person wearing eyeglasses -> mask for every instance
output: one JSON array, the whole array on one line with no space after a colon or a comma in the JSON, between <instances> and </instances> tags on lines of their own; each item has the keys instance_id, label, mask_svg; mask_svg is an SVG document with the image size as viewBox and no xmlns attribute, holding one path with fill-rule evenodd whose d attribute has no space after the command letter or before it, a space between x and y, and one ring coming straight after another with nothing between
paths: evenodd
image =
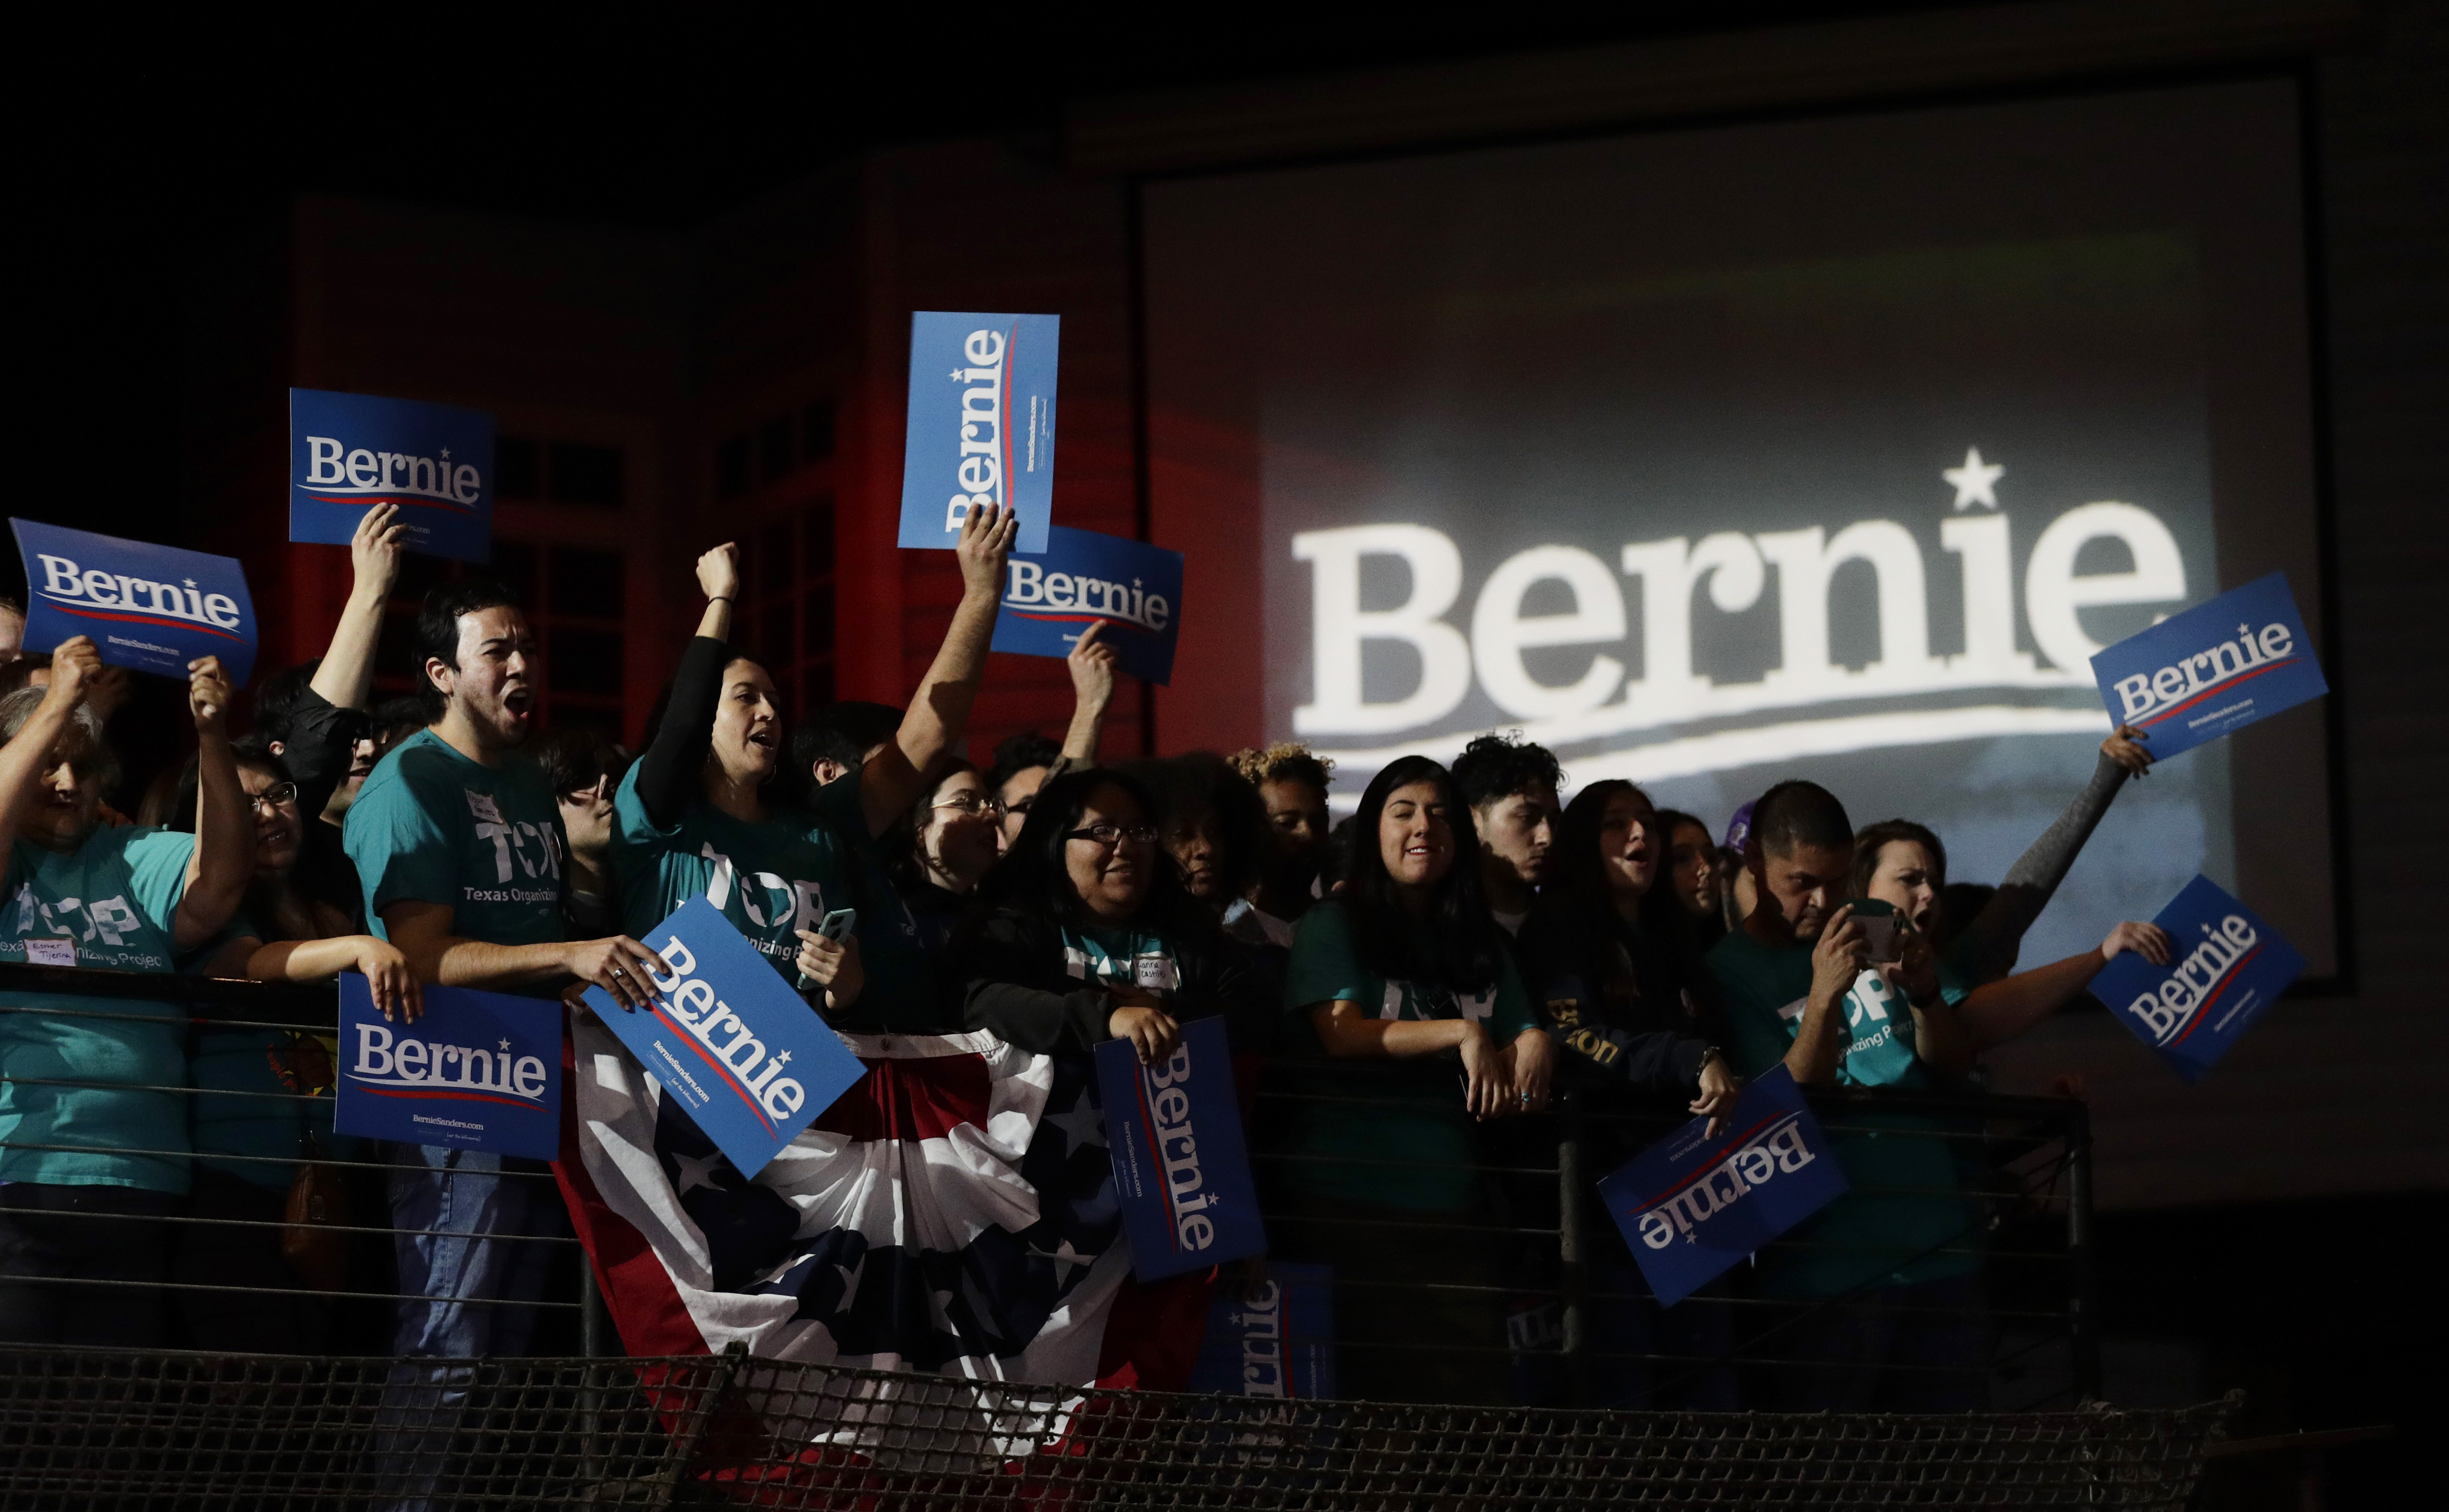
<instances>
[{"instance_id":1,"label":"person wearing eyeglasses","mask_svg":"<svg viewBox=\"0 0 2449 1512\"><path fill-rule=\"evenodd\" d=\"M1121 772L1095 768L1063 774L1037 790L1026 824L980 890L978 910L955 940L954 956L963 1025L1035 1052L1086 1051L1109 1039L1128 1039L1143 1061L1153 1064L1173 1054L1183 1019L1221 1013L1234 1019L1266 1011L1265 991L1242 952L1224 938L1211 913L1189 896L1162 847L1157 807L1144 785Z\"/></svg>"},{"instance_id":2,"label":"person wearing eyeglasses","mask_svg":"<svg viewBox=\"0 0 2449 1512\"><path fill-rule=\"evenodd\" d=\"M916 922L918 946L931 953L947 947L977 888L1001 853L1003 806L972 762L956 757L944 766L927 795L889 831L881 843L887 858L887 871L902 904Z\"/></svg>"},{"instance_id":3,"label":"person wearing eyeglasses","mask_svg":"<svg viewBox=\"0 0 2449 1512\"><path fill-rule=\"evenodd\" d=\"M955 551L965 591L933 665L892 735L797 804L779 692L767 669L729 642L741 583L737 544L714 546L696 564L707 605L665 696L650 718L647 746L613 794L612 863L625 926L642 937L685 902L703 894L795 986L803 973L814 984L809 999L839 1028L897 1030L934 1015L934 992L921 952L887 947L894 960L869 962L877 931L897 926L866 880L877 863L877 842L927 786L923 774L948 757L962 737L992 637L1003 568L1016 533L1009 513L986 505L968 512ZM858 913L852 939L836 942L818 932L826 914L845 907ZM891 968L870 980L870 963Z\"/></svg>"}]
</instances>

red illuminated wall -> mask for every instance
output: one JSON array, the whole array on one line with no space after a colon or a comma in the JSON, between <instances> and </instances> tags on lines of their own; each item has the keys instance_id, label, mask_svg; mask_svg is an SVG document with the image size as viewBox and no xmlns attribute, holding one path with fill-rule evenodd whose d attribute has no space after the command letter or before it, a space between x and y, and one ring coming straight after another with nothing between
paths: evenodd
<instances>
[{"instance_id":1,"label":"red illuminated wall","mask_svg":"<svg viewBox=\"0 0 2449 1512\"><path fill-rule=\"evenodd\" d=\"M208 543L243 558L264 620L266 671L320 653L349 588L346 550L285 543L285 386L325 387L470 405L494 412L502 434L618 447L625 461L624 500L616 510L504 500L496 533L541 548L613 544L627 559L616 614L625 642L624 728L634 739L700 609L691 567L700 551L729 537L742 541L761 585L760 556L802 555L826 502L833 506L832 634L823 638L806 623L822 589L802 575L750 609L740 634L770 661L801 659L805 692L829 674L835 696L901 703L932 659L961 588L951 554L897 549L909 311L935 307L1060 314L1064 320L1054 517L1070 527L1134 533L1127 199L1118 180L1071 178L992 143L969 143L885 153L815 176L689 235L554 224L368 202L308 200L263 257L262 288L229 297L255 312L221 383L206 374L212 432L190 448L190 476L212 501ZM981 759L1003 735L1030 727L1059 734L1072 699L1065 668L1047 659L996 656L975 710L970 750ZM755 456L748 488L724 488L722 450L828 403L835 417L833 452L770 471ZM1109 722L1108 754L1142 749L1142 694L1127 679Z\"/></svg>"}]
</instances>

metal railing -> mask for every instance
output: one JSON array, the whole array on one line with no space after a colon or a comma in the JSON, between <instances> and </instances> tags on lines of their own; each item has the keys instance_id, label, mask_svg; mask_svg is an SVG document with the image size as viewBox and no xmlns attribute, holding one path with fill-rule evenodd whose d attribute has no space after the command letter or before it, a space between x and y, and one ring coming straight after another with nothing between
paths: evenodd
<instances>
[{"instance_id":1,"label":"metal railing","mask_svg":"<svg viewBox=\"0 0 2449 1512\"><path fill-rule=\"evenodd\" d=\"M147 1289L190 1298L189 1320L241 1304L340 1310L295 1349L218 1342L210 1352L125 1354L60 1347L1 1354L0 1483L13 1506L191 1467L176 1504L322 1505L405 1483L470 1505L593 1498L641 1505L720 1483L757 1504L873 1505L879 1487L916 1496L892 1466L925 1462L945 1489L898 1505L998 1505L1041 1474L1089 1501L1147 1492L1160 1504L1206 1505L1240 1485L1244 1505L1401 1504L1408 1487L1511 1486L1522 1505L1664 1498L1683 1486L1696 1504L1920 1497L1982 1483L2015 1500L2178 1505L2216 1414L2059 1412L2097 1396L2088 1121L2074 1101L1815 1090L1810 1099L1830 1134L1944 1155L1945 1180L1856 1185L1855 1197L1955 1211L1962 1221L1899 1248L1797 1230L1673 1308L1660 1308L1595 1193L1599 1177L1689 1117L1681 1106L1576 1084L1549 1115L1468 1126L1453 1071L1433 1064L1274 1059L1249 1092L1251 1153L1274 1244L1267 1264L1324 1263L1336 1318L1321 1345L1348 1402L1236 1400L973 1385L762 1362L607 1361L619 1348L568 1231L511 1237L548 1252L561 1272L537 1308L543 1335L530 1361L391 1358L394 1304L420 1299L386 1270L397 1238L460 1232L383 1223L371 1184L404 1167L376 1150L322 1150L313 1161L361 1182L356 1208L315 1227L355 1246L342 1284L312 1286L279 1259L287 1214L84 1212L67 1221L253 1238L266 1272L253 1285L177 1272L145 1282L88 1275L16 1276L107 1308ZM0 963L0 991L122 1000L46 1015L267 1037L335 1030L333 991ZM1803 1346L1914 1335L1940 1337L1938 1349L1883 1349L1888 1392L1846 1407L1935 1403L1971 1411L1784 1418L1771 1413L1823 1362ZM125 1155L293 1172L307 1155L11 1139L0 1149ZM1436 1153L1318 1142L1308 1119L1396 1123L1442 1106ZM329 1094L162 1081L128 1090L182 1102L329 1109ZM998 1449L1008 1410L1070 1425L1062 1454ZM753 1495L703 1466L709 1459L761 1466ZM1778 1277L1849 1270L1861 1279L1796 1291ZM1936 1270L1966 1284L1895 1292L1895 1278ZM10 1071L0 1082L84 1084ZM1094 1474L1065 1457L1109 1457Z\"/></svg>"},{"instance_id":2,"label":"metal railing","mask_svg":"<svg viewBox=\"0 0 2449 1512\"><path fill-rule=\"evenodd\" d=\"M1386 1319L1395 1301L1466 1328L1461 1303L1488 1313L1465 1336L1401 1328L1342 1331L1338 1357L1384 1388L1356 1395L1398 1396L1406 1373L1452 1376L1440 1366L1471 1358L1512 1374L1511 1401L1550 1405L1726 1407L1778 1405L1784 1380L1833 1335L1909 1330L1926 1339L1948 1318L1961 1323L1947 1358L1890 1359L1883 1367L1909 1398L2027 1409L2091 1399L2100 1391L2092 1274L2090 1131L2085 1108L2073 1100L1809 1089L1806 1095L1832 1137L1879 1137L1943 1152L1951 1177L1929 1185L1857 1183L1852 1195L1959 1214L1946 1232L1898 1246L1828 1240L1807 1224L1762 1249L1748 1266L1668 1308L1658 1308L1622 1235L1597 1198L1597 1182L1636 1152L1690 1121L1681 1100L1643 1099L1586 1082L1563 1090L1555 1115L1504 1120L1479 1129L1470 1192L1453 1191L1444 1208L1403 1210L1365 1197L1372 1180L1391 1184L1454 1164L1340 1154L1304 1142L1278 1114L1328 1104L1372 1117L1403 1117L1439 1092L1461 1103L1451 1069L1361 1061L1274 1062L1262 1083L1251 1134L1275 1258L1333 1264L1337 1308ZM1337 1232L1401 1232L1412 1247L1392 1263L1393 1246L1356 1244ZM1898 1273L1953 1272L1958 1284L1897 1288ZM1342 1173L1328 1200L1300 1200L1321 1171ZM1802 1276L1801 1295L1774 1281Z\"/></svg>"}]
</instances>

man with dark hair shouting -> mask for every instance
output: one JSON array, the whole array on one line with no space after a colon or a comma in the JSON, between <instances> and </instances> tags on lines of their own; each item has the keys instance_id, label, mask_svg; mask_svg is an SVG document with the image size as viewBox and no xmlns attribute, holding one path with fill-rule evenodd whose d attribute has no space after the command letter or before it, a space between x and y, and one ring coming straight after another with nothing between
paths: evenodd
<instances>
[{"instance_id":1,"label":"man with dark hair shouting","mask_svg":"<svg viewBox=\"0 0 2449 1512\"><path fill-rule=\"evenodd\" d=\"M415 625L429 724L390 751L366 779L344 822L344 843L360 876L368 926L404 953L420 982L534 995L537 1021L558 1026L561 991L580 981L600 985L627 1006L646 1006L646 973L663 964L643 943L625 936L569 940L563 909L567 844L555 791L537 765L521 751L532 726L536 641L519 608L499 586L466 580L429 592ZM565 1223L543 1164L452 1147L396 1145L390 1189L401 1292L420 1299L400 1304L394 1347L399 1355L452 1359L525 1353L534 1324L533 1308L497 1304L541 1298L550 1249L534 1240L560 1232ZM440 1462L430 1436L396 1467L409 1506ZM465 1386L447 1369L435 1372L431 1400L402 1407L409 1414L453 1405Z\"/></svg>"},{"instance_id":2,"label":"man with dark hair shouting","mask_svg":"<svg viewBox=\"0 0 2449 1512\"><path fill-rule=\"evenodd\" d=\"M1775 1405L1795 1410L1952 1410L1978 1405L1982 1335L1980 1207L1965 1193L1946 1127L1925 1115L1880 1110L1847 1114L1833 1147L1853 1189L1757 1257L1760 1291L1808 1308L1781 1332L1791 1361ZM1942 991L1931 947L1891 910L1880 927L1896 929L1901 945L1883 965L1872 961L1871 929L1846 899L1853 860L1853 827L1839 800L1813 783L1782 782L1755 803L1744 857L1759 898L1749 916L1712 948L1706 960L1722 1002L1734 1069L1749 1078L1784 1063L1798 1083L1933 1091L1969 1066L1972 1054L1950 992Z\"/></svg>"}]
</instances>

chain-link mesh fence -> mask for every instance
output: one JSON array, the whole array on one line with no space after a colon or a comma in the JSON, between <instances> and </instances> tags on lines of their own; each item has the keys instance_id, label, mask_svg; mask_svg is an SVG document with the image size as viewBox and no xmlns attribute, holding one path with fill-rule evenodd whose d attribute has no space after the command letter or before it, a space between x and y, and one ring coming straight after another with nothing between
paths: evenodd
<instances>
[{"instance_id":1,"label":"chain-link mesh fence","mask_svg":"<svg viewBox=\"0 0 2449 1512\"><path fill-rule=\"evenodd\" d=\"M228 1509L718 1505L823 1509L1074 1507L1301 1509L1531 1507L2184 1506L2232 1403L2172 1410L1908 1416L1676 1413L1288 1402L1003 1385L725 1357L464 1362L0 1349L0 1503L14 1507Z\"/></svg>"}]
</instances>

